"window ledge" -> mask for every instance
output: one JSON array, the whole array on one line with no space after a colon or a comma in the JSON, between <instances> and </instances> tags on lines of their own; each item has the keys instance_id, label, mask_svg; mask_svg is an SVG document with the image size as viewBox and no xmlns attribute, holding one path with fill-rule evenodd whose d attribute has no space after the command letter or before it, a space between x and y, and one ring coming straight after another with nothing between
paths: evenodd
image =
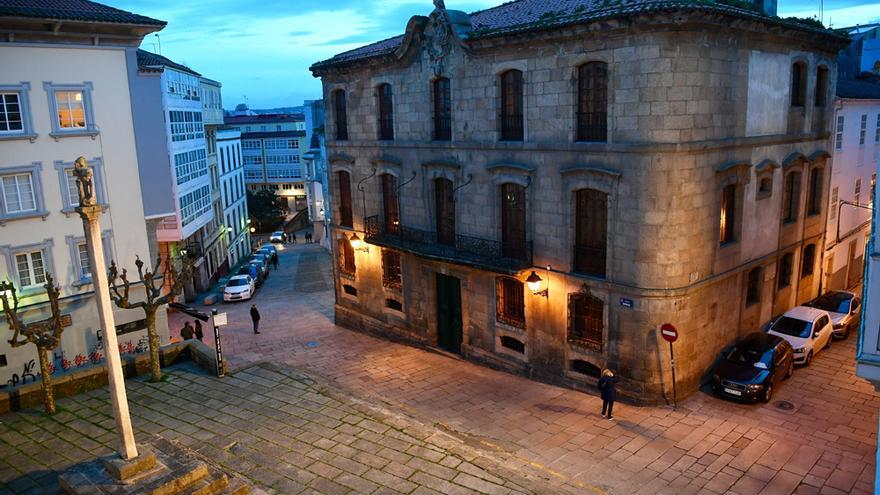
<instances>
[{"instance_id":1,"label":"window ledge","mask_svg":"<svg viewBox=\"0 0 880 495\"><path fill-rule=\"evenodd\" d=\"M501 330L504 331L519 335L523 335L526 332L524 323L522 327L513 325L507 322L501 321L496 318L496 327Z\"/></svg>"},{"instance_id":2,"label":"window ledge","mask_svg":"<svg viewBox=\"0 0 880 495\"><path fill-rule=\"evenodd\" d=\"M6 216L0 216L0 226L4 225L6 222L18 220L28 219L40 217L44 221L49 214L49 211L45 210L38 211L28 212L23 213L4 215Z\"/></svg>"},{"instance_id":3,"label":"window ledge","mask_svg":"<svg viewBox=\"0 0 880 495\"><path fill-rule=\"evenodd\" d=\"M27 139L31 142L34 142L39 135L35 133L11 133L9 134L0 134L0 141L11 140L20 140Z\"/></svg>"},{"instance_id":4,"label":"window ledge","mask_svg":"<svg viewBox=\"0 0 880 495\"><path fill-rule=\"evenodd\" d=\"M99 134L99 130L89 129L85 129L81 130L65 131L52 132L48 135L57 141L62 138L75 137L90 137L94 140Z\"/></svg>"}]
</instances>

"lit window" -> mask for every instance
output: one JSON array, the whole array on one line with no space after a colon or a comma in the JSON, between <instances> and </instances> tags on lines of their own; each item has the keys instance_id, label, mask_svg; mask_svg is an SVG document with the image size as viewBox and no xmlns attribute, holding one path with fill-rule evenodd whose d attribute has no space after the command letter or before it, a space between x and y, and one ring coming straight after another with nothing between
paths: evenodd
<instances>
[{"instance_id":1,"label":"lit window","mask_svg":"<svg viewBox=\"0 0 880 495\"><path fill-rule=\"evenodd\" d=\"M735 241L736 205L736 199L737 186L733 184L724 187L722 194L722 202L720 214L720 242L722 245Z\"/></svg>"},{"instance_id":2,"label":"lit window","mask_svg":"<svg viewBox=\"0 0 880 495\"><path fill-rule=\"evenodd\" d=\"M835 150L842 150L843 145L844 123L844 116L841 115L837 117L835 137ZM880 116L878 116L878 122L880 122Z\"/></svg>"},{"instance_id":3,"label":"lit window","mask_svg":"<svg viewBox=\"0 0 880 495\"><path fill-rule=\"evenodd\" d=\"M86 120L82 91L55 91L54 94L59 127L65 129L86 128Z\"/></svg>"}]
</instances>

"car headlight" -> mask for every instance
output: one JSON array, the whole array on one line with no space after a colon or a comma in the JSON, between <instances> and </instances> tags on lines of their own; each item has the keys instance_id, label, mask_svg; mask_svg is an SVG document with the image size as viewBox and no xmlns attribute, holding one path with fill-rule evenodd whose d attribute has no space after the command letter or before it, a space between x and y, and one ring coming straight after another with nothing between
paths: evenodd
<instances>
[{"instance_id":1,"label":"car headlight","mask_svg":"<svg viewBox=\"0 0 880 495\"><path fill-rule=\"evenodd\" d=\"M798 348L794 349L794 353L804 353L805 351L805 347L800 347L802 348Z\"/></svg>"},{"instance_id":2,"label":"car headlight","mask_svg":"<svg viewBox=\"0 0 880 495\"><path fill-rule=\"evenodd\" d=\"M762 389L764 385L760 384L749 384L751 385L747 385L748 390L753 391L758 391Z\"/></svg>"}]
</instances>

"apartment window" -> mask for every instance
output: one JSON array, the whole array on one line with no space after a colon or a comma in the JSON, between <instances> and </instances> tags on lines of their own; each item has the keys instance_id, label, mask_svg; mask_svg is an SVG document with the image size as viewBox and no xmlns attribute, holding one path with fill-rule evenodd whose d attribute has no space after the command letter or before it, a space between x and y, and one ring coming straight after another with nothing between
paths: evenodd
<instances>
[{"instance_id":1,"label":"apartment window","mask_svg":"<svg viewBox=\"0 0 880 495\"><path fill-rule=\"evenodd\" d=\"M790 172L785 177L783 196L783 208L782 217L783 223L796 222L799 211L799 204L801 176L800 172Z\"/></svg>"},{"instance_id":2,"label":"apartment window","mask_svg":"<svg viewBox=\"0 0 880 495\"><path fill-rule=\"evenodd\" d=\"M260 142L259 140L246 140L242 141L242 149L247 150L259 150L261 149Z\"/></svg>"},{"instance_id":3,"label":"apartment window","mask_svg":"<svg viewBox=\"0 0 880 495\"><path fill-rule=\"evenodd\" d=\"M722 201L720 213L720 244L723 245L735 241L735 237L737 201L737 184L731 184L724 187L722 194Z\"/></svg>"},{"instance_id":4,"label":"apartment window","mask_svg":"<svg viewBox=\"0 0 880 495\"><path fill-rule=\"evenodd\" d=\"M578 98L577 121L577 141L603 142L607 141L607 64L603 62L590 62L578 67Z\"/></svg>"},{"instance_id":5,"label":"apartment window","mask_svg":"<svg viewBox=\"0 0 880 495\"><path fill-rule=\"evenodd\" d=\"M384 249L382 251L382 281L384 287L401 289L402 285L401 264L400 254L392 250Z\"/></svg>"},{"instance_id":6,"label":"apartment window","mask_svg":"<svg viewBox=\"0 0 880 495\"><path fill-rule=\"evenodd\" d=\"M176 180L178 185L188 182L208 174L207 156L205 148L198 148L190 151L175 154L174 159Z\"/></svg>"},{"instance_id":7,"label":"apartment window","mask_svg":"<svg viewBox=\"0 0 880 495\"><path fill-rule=\"evenodd\" d=\"M37 197L33 182L33 174L29 172L2 176L4 209L3 213L7 215L35 212L38 208Z\"/></svg>"},{"instance_id":8,"label":"apartment window","mask_svg":"<svg viewBox=\"0 0 880 495\"><path fill-rule=\"evenodd\" d=\"M526 255L526 207L525 188L519 184L508 183L500 185L501 199L502 252L502 256L517 259L524 259Z\"/></svg>"},{"instance_id":9,"label":"apartment window","mask_svg":"<svg viewBox=\"0 0 880 495\"><path fill-rule=\"evenodd\" d=\"M877 117L876 121L875 134L875 143L880 143L880 114L878 114Z\"/></svg>"},{"instance_id":10,"label":"apartment window","mask_svg":"<svg viewBox=\"0 0 880 495\"><path fill-rule=\"evenodd\" d=\"M340 270L342 274L354 277L356 271L355 256L353 248L349 240L345 237L338 239L338 245L340 258L339 263Z\"/></svg>"},{"instance_id":11,"label":"apartment window","mask_svg":"<svg viewBox=\"0 0 880 495\"><path fill-rule=\"evenodd\" d=\"M523 79L522 72L518 70L509 70L501 74L501 113L500 117L501 135L501 141L522 141L524 136L523 125L524 118L523 113Z\"/></svg>"},{"instance_id":12,"label":"apartment window","mask_svg":"<svg viewBox=\"0 0 880 495\"><path fill-rule=\"evenodd\" d=\"M447 78L438 78L433 83L434 111L434 140L447 141L451 140L451 120L452 116L451 93L450 80Z\"/></svg>"},{"instance_id":13,"label":"apartment window","mask_svg":"<svg viewBox=\"0 0 880 495\"><path fill-rule=\"evenodd\" d=\"M823 169L818 167L810 170L810 177L808 194L808 215L815 215L820 213L821 209L822 189Z\"/></svg>"},{"instance_id":14,"label":"apartment window","mask_svg":"<svg viewBox=\"0 0 880 495\"><path fill-rule=\"evenodd\" d=\"M22 111L20 101L20 94L17 92L0 92L0 133L21 133L24 129L24 125Z\"/></svg>"},{"instance_id":15,"label":"apartment window","mask_svg":"<svg viewBox=\"0 0 880 495\"><path fill-rule=\"evenodd\" d=\"M44 259L44 250L36 250L15 254L16 272L18 276L19 286L22 289L39 286L46 283L46 273Z\"/></svg>"},{"instance_id":16,"label":"apartment window","mask_svg":"<svg viewBox=\"0 0 880 495\"><path fill-rule=\"evenodd\" d=\"M390 84L385 83L378 86L379 132L379 140L394 140L393 117L393 101L392 88Z\"/></svg>"},{"instance_id":17,"label":"apartment window","mask_svg":"<svg viewBox=\"0 0 880 495\"><path fill-rule=\"evenodd\" d=\"M513 326L522 328L525 326L524 303L524 286L520 281L509 277L498 277L496 280L496 317L499 322Z\"/></svg>"},{"instance_id":18,"label":"apartment window","mask_svg":"<svg viewBox=\"0 0 880 495\"><path fill-rule=\"evenodd\" d=\"M340 217L339 222L341 226L352 228L353 225L352 212L352 204L350 178L350 174L345 171L338 171L337 176L340 194Z\"/></svg>"},{"instance_id":19,"label":"apartment window","mask_svg":"<svg viewBox=\"0 0 880 495\"><path fill-rule=\"evenodd\" d=\"M607 226L607 194L593 189L583 189L575 192L575 235L574 258L574 271L604 278L606 274Z\"/></svg>"},{"instance_id":20,"label":"apartment window","mask_svg":"<svg viewBox=\"0 0 880 495\"><path fill-rule=\"evenodd\" d=\"M335 113L336 135L337 140L348 140L347 121L346 92L340 89L333 92L333 100Z\"/></svg>"},{"instance_id":21,"label":"apartment window","mask_svg":"<svg viewBox=\"0 0 880 495\"><path fill-rule=\"evenodd\" d=\"M581 293L569 294L568 308L569 316L567 341L571 343L580 346L598 349L602 348L604 341L604 304L602 300L589 294Z\"/></svg>"},{"instance_id":22,"label":"apartment window","mask_svg":"<svg viewBox=\"0 0 880 495\"><path fill-rule=\"evenodd\" d=\"M169 111L169 118L171 130L172 141L177 142L204 138L205 135L202 112L182 111Z\"/></svg>"},{"instance_id":23,"label":"apartment window","mask_svg":"<svg viewBox=\"0 0 880 495\"><path fill-rule=\"evenodd\" d=\"M455 246L455 213L454 190L452 181L444 178L439 178L434 181L436 225L437 243L447 245Z\"/></svg>"},{"instance_id":24,"label":"apartment window","mask_svg":"<svg viewBox=\"0 0 880 495\"><path fill-rule=\"evenodd\" d=\"M838 209L837 206L839 198L839 188L837 187L832 188L830 206L831 204L831 208L829 212L830 219L834 220L836 218Z\"/></svg>"},{"instance_id":25,"label":"apartment window","mask_svg":"<svg viewBox=\"0 0 880 495\"><path fill-rule=\"evenodd\" d=\"M181 224L184 227L197 219L211 210L211 186L206 185L182 196L179 201Z\"/></svg>"},{"instance_id":26,"label":"apartment window","mask_svg":"<svg viewBox=\"0 0 880 495\"><path fill-rule=\"evenodd\" d=\"M280 131L279 132L282 130L282 126L280 125L276 125L276 131Z\"/></svg>"},{"instance_id":27,"label":"apartment window","mask_svg":"<svg viewBox=\"0 0 880 495\"><path fill-rule=\"evenodd\" d=\"M859 144L860 146L865 144L866 133L867 127L867 114L862 114L860 123Z\"/></svg>"},{"instance_id":28,"label":"apartment window","mask_svg":"<svg viewBox=\"0 0 880 495\"><path fill-rule=\"evenodd\" d=\"M383 201L383 217L385 225L385 231L389 233L395 234L399 232L399 208L397 194L397 177L390 174L382 174L381 178Z\"/></svg>"},{"instance_id":29,"label":"apartment window","mask_svg":"<svg viewBox=\"0 0 880 495\"><path fill-rule=\"evenodd\" d=\"M91 272L89 255L86 243L84 242L76 244L78 264L79 275L80 279L91 278Z\"/></svg>"},{"instance_id":30,"label":"apartment window","mask_svg":"<svg viewBox=\"0 0 880 495\"><path fill-rule=\"evenodd\" d=\"M791 280L793 260L793 253L786 253L781 259L779 263L778 276L778 290L781 290L791 285Z\"/></svg>"},{"instance_id":31,"label":"apartment window","mask_svg":"<svg viewBox=\"0 0 880 495\"><path fill-rule=\"evenodd\" d=\"M801 275L802 277L806 277L814 273L815 258L816 246L815 244L809 244L804 248L803 253Z\"/></svg>"},{"instance_id":32,"label":"apartment window","mask_svg":"<svg viewBox=\"0 0 880 495\"><path fill-rule=\"evenodd\" d=\"M827 67L821 66L817 68L817 73L815 93L815 107L824 107L826 104L828 89L828 71Z\"/></svg>"},{"instance_id":33,"label":"apartment window","mask_svg":"<svg viewBox=\"0 0 880 495\"><path fill-rule=\"evenodd\" d=\"M55 91L54 96L57 109L58 123L59 127L64 129L71 128L86 128L86 120L83 99L83 93L80 91Z\"/></svg>"},{"instance_id":34,"label":"apartment window","mask_svg":"<svg viewBox=\"0 0 880 495\"><path fill-rule=\"evenodd\" d=\"M792 65L791 84L791 107L803 107L805 104L806 82L806 64L803 62L796 62Z\"/></svg>"},{"instance_id":35,"label":"apartment window","mask_svg":"<svg viewBox=\"0 0 880 495\"><path fill-rule=\"evenodd\" d=\"M760 267L752 268L748 273L747 280L746 305L751 305L760 302L761 293L762 271Z\"/></svg>"},{"instance_id":36,"label":"apartment window","mask_svg":"<svg viewBox=\"0 0 880 495\"><path fill-rule=\"evenodd\" d=\"M837 117L836 125L835 138L835 150L842 150L843 145L844 129L844 117L845 116L841 115ZM880 116L878 116L878 121L880 121Z\"/></svg>"}]
</instances>

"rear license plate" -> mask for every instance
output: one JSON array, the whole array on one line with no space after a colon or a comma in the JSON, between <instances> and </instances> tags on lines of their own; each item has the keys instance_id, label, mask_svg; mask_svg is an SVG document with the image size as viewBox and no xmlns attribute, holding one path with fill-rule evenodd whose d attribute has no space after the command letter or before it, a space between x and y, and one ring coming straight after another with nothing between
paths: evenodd
<instances>
[{"instance_id":1,"label":"rear license plate","mask_svg":"<svg viewBox=\"0 0 880 495\"><path fill-rule=\"evenodd\" d=\"M729 394L737 396L741 396L742 394L742 392L740 391L728 388L724 388L724 392L725 392Z\"/></svg>"}]
</instances>

